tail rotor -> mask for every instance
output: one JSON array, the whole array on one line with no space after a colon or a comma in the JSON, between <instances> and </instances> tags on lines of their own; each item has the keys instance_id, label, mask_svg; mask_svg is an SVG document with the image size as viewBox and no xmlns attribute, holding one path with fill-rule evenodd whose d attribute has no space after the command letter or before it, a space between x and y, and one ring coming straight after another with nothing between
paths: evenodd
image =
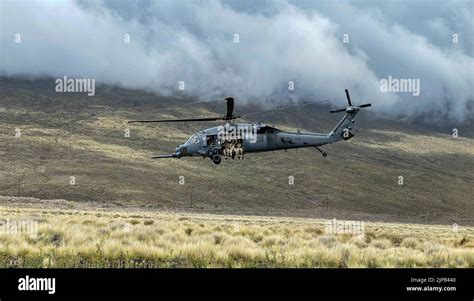
<instances>
[{"instance_id":1,"label":"tail rotor","mask_svg":"<svg viewBox=\"0 0 474 301\"><path fill-rule=\"evenodd\" d=\"M345 89L345 92L348 103L348 105L346 108L331 110L330 113L336 113L341 112L352 113L359 110L360 108L371 107L371 104L369 103L356 106L353 106L351 101L348 89Z\"/></svg>"}]
</instances>

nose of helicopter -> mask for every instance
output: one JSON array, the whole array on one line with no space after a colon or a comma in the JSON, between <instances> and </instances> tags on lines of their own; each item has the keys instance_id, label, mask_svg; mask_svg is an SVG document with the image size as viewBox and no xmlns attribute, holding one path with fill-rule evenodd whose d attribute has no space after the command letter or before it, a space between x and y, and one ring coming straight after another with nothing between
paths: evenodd
<instances>
[{"instance_id":1,"label":"nose of helicopter","mask_svg":"<svg viewBox=\"0 0 474 301\"><path fill-rule=\"evenodd\" d=\"M175 150L175 154L177 158L178 156L178 159L181 155L181 152L180 151L181 145L178 145Z\"/></svg>"},{"instance_id":2,"label":"nose of helicopter","mask_svg":"<svg viewBox=\"0 0 474 301\"><path fill-rule=\"evenodd\" d=\"M176 149L175 150L175 154L177 158L179 158L187 153L187 145L185 142L184 144L178 145Z\"/></svg>"}]
</instances>

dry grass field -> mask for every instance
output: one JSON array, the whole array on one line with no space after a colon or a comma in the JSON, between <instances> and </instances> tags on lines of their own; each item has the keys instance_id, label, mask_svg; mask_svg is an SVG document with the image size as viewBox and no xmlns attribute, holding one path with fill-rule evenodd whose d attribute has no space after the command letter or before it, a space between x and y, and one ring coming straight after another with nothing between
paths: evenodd
<instances>
[{"instance_id":1,"label":"dry grass field","mask_svg":"<svg viewBox=\"0 0 474 301\"><path fill-rule=\"evenodd\" d=\"M460 227L455 231L451 226L405 224L365 223L365 235L347 234L326 234L326 220L301 218L261 217L140 211L95 211L71 209L23 209L3 207L0 212L2 218L8 217L11 225L14 221L35 220L38 224L36 235L0 233L0 267L217 267L399 267L474 267L474 227Z\"/></svg>"}]
</instances>

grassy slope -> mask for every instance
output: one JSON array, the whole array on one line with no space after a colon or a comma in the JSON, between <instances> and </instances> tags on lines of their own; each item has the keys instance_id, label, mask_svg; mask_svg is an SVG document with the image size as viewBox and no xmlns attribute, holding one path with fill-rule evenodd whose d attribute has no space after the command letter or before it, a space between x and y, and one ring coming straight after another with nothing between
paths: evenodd
<instances>
[{"instance_id":1,"label":"grassy slope","mask_svg":"<svg viewBox=\"0 0 474 301\"><path fill-rule=\"evenodd\" d=\"M474 140L462 135L473 130L460 127L461 138L454 139L449 135L452 129L445 129L445 134L422 127L372 117L369 111L362 112L357 124L359 128L355 139L327 146L328 158L322 158L318 152L310 149L248 155L244 161L226 161L217 167L208 160L195 159L153 161L148 158L153 154L168 153L195 131L210 124L132 125L130 138L124 138L124 129L128 127L125 120L142 118L183 117L193 114L214 115L214 108L204 105L185 106L183 99L159 97L144 92L100 86L94 98L81 95L55 94L53 81L23 81L1 79L0 84L0 135L2 142L0 149L0 195L17 195L20 182L20 195L49 199L63 199L90 204L94 207L120 206L156 210L170 209L189 212L208 213L330 218L445 224L473 225L474 208L472 197L474 190L472 168L474 164ZM297 128L327 132L334 126L340 116L327 114L328 107L315 107L289 109L284 113L256 115L264 121L286 128ZM22 130L21 138L14 138L15 127ZM69 176L76 176L76 186L69 185ZM404 176L405 186L397 185L398 176ZM288 185L289 175L295 176L295 185ZM222 102L215 110L222 113L225 107ZM179 176L185 176L185 185L179 185ZM241 112L247 110L237 103L236 110Z\"/></svg>"}]
</instances>

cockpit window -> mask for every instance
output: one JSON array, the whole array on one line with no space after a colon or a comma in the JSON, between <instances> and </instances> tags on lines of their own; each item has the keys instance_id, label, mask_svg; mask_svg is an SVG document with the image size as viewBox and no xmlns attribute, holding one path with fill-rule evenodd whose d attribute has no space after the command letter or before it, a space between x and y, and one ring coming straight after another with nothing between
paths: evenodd
<instances>
[{"instance_id":1,"label":"cockpit window","mask_svg":"<svg viewBox=\"0 0 474 301\"><path fill-rule=\"evenodd\" d=\"M198 135L194 135L190 137L186 142L188 144L195 144L199 143L199 139Z\"/></svg>"}]
</instances>

